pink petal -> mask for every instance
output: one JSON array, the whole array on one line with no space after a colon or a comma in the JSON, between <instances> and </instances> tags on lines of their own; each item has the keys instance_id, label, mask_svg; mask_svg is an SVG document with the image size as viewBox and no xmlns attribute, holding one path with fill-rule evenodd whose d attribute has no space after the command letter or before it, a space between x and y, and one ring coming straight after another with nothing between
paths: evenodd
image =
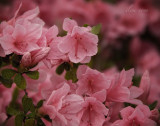
<instances>
[{"instance_id":1,"label":"pink petal","mask_svg":"<svg viewBox=\"0 0 160 126\"><path fill-rule=\"evenodd\" d=\"M77 74L77 78L80 79L81 78L83 74L85 74L86 71L88 67L85 65L81 65L78 67Z\"/></svg>"},{"instance_id":2,"label":"pink petal","mask_svg":"<svg viewBox=\"0 0 160 126\"><path fill-rule=\"evenodd\" d=\"M68 33L71 33L74 27L77 26L77 22L68 18L65 18L63 24L63 29L66 31L68 31Z\"/></svg>"},{"instance_id":3,"label":"pink petal","mask_svg":"<svg viewBox=\"0 0 160 126\"><path fill-rule=\"evenodd\" d=\"M141 79L140 86L140 87L144 92L141 96L142 101L143 100L146 100L148 98L150 90L151 85L150 82L149 72L147 71L145 71Z\"/></svg>"},{"instance_id":4,"label":"pink petal","mask_svg":"<svg viewBox=\"0 0 160 126\"><path fill-rule=\"evenodd\" d=\"M23 40L25 36L26 32L25 28L21 25L17 24L15 27L14 31L12 35L15 40L16 41L20 42L23 41Z\"/></svg>"},{"instance_id":5,"label":"pink petal","mask_svg":"<svg viewBox=\"0 0 160 126\"><path fill-rule=\"evenodd\" d=\"M48 41L50 41L54 38L57 37L58 33L58 27L55 25L50 28L49 29L46 34L46 37Z\"/></svg>"},{"instance_id":6,"label":"pink petal","mask_svg":"<svg viewBox=\"0 0 160 126\"><path fill-rule=\"evenodd\" d=\"M70 37L71 36L68 36L64 37L64 38L58 45L59 50L63 53L67 53L75 48L72 47L75 47L73 46L75 42L76 44L76 40L75 39Z\"/></svg>"},{"instance_id":7,"label":"pink petal","mask_svg":"<svg viewBox=\"0 0 160 126\"><path fill-rule=\"evenodd\" d=\"M26 18L24 19L30 20L36 17L37 15L38 17L39 12L39 8L37 7L24 13L21 17L22 18Z\"/></svg>"},{"instance_id":8,"label":"pink petal","mask_svg":"<svg viewBox=\"0 0 160 126\"><path fill-rule=\"evenodd\" d=\"M135 86L132 86L130 89L130 97L131 99L139 97L143 92L143 90Z\"/></svg>"},{"instance_id":9,"label":"pink petal","mask_svg":"<svg viewBox=\"0 0 160 126\"><path fill-rule=\"evenodd\" d=\"M114 89L110 92L107 94L107 100L119 102L124 102L128 101L130 96L130 92L128 88L126 87L119 87L115 89Z\"/></svg>"},{"instance_id":10,"label":"pink petal","mask_svg":"<svg viewBox=\"0 0 160 126\"><path fill-rule=\"evenodd\" d=\"M21 61L22 65L26 67L30 66L32 62L31 58L31 54L28 52L26 52L23 56Z\"/></svg>"},{"instance_id":11,"label":"pink petal","mask_svg":"<svg viewBox=\"0 0 160 126\"><path fill-rule=\"evenodd\" d=\"M106 90L102 90L98 92L97 92L92 95L92 97L94 97L98 100L102 102L104 102L106 99Z\"/></svg>"},{"instance_id":12,"label":"pink petal","mask_svg":"<svg viewBox=\"0 0 160 126\"><path fill-rule=\"evenodd\" d=\"M82 63L89 63L91 59L91 56L88 56L84 58L81 62Z\"/></svg>"},{"instance_id":13,"label":"pink petal","mask_svg":"<svg viewBox=\"0 0 160 126\"><path fill-rule=\"evenodd\" d=\"M55 107L58 111L62 106L62 100L68 93L70 89L71 88L67 85L69 84L64 83L64 85L60 88L52 92L52 93L47 101L47 105L51 105L55 106Z\"/></svg>"},{"instance_id":14,"label":"pink petal","mask_svg":"<svg viewBox=\"0 0 160 126\"><path fill-rule=\"evenodd\" d=\"M38 63L45 58L48 54L50 50L50 47L43 47L45 48L38 49L36 53L34 55L31 51L32 59L32 64L37 64Z\"/></svg>"},{"instance_id":15,"label":"pink petal","mask_svg":"<svg viewBox=\"0 0 160 126\"><path fill-rule=\"evenodd\" d=\"M98 37L95 35L90 33L86 33L82 36L81 43L85 49L87 56L92 56L96 54L98 50L97 45L98 41Z\"/></svg>"},{"instance_id":16,"label":"pink petal","mask_svg":"<svg viewBox=\"0 0 160 126\"><path fill-rule=\"evenodd\" d=\"M30 24L26 27L27 33L25 37L25 41L32 43L30 42L34 41L40 39L40 38L42 34L42 26L38 24Z\"/></svg>"},{"instance_id":17,"label":"pink petal","mask_svg":"<svg viewBox=\"0 0 160 126\"><path fill-rule=\"evenodd\" d=\"M82 45L77 42L75 43L73 44L75 44L73 49L70 51L68 55L70 60L71 61L75 63L77 63L81 61L85 58L86 54L86 52L83 46L84 45Z\"/></svg>"},{"instance_id":18,"label":"pink petal","mask_svg":"<svg viewBox=\"0 0 160 126\"><path fill-rule=\"evenodd\" d=\"M129 116L133 113L134 109L135 108L133 108L129 106L130 107L127 107L121 110L120 112L123 119L128 119Z\"/></svg>"},{"instance_id":19,"label":"pink petal","mask_svg":"<svg viewBox=\"0 0 160 126\"><path fill-rule=\"evenodd\" d=\"M4 36L1 38L0 37L0 41L2 48L3 48L6 55L14 52L13 48L14 50L14 44L13 46L14 40L10 35L6 35Z\"/></svg>"}]
</instances>

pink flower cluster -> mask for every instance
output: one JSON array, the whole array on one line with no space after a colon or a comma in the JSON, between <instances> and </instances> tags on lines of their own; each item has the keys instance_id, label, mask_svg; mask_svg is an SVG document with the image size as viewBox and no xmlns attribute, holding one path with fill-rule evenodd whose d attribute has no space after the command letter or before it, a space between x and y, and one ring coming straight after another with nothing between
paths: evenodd
<instances>
[{"instance_id":1,"label":"pink flower cluster","mask_svg":"<svg viewBox=\"0 0 160 126\"><path fill-rule=\"evenodd\" d=\"M86 2L82 0L76 1L63 0L61 1L57 0L50 2L44 0L37 2L40 6L35 8L36 2L30 1L27 3L35 9L30 10L25 6L20 4L19 8L15 12L14 17L7 21L0 22L0 60L9 57L8 62L16 55L21 57L18 68L10 65L0 64L0 124L8 126L14 124L15 115L10 118L8 115L7 109L13 99L13 91L16 87L19 92L16 101L21 105L20 109L24 109L22 97L25 95L33 100L33 104L37 105L35 113L37 114L34 119L41 117L43 123L47 126L158 126L160 123L160 114L156 105L153 109L148 105L159 98L159 74L160 56L154 46L148 42L142 43L138 34L142 33L148 23L150 28L156 33L154 25L150 25L150 22L155 22L159 18L156 14L152 19L151 15L137 14L129 11L138 11L141 7L142 0L137 0L134 4L135 8L128 7L129 3L119 3L116 7L109 4L104 4L100 1ZM120 36L130 36L134 37L131 42L130 51L134 64L136 64L136 71L132 69L127 70L123 69L120 73L115 67L101 72L90 67L91 64L86 64L91 61L91 57L97 54L98 50L98 35L92 33L93 27L87 26L81 26L77 25L88 23L92 25L102 22L102 29L104 37L101 44L103 47L103 42L113 40L115 43ZM6 74L11 77L14 81L10 89L1 84L4 83L3 72L6 68L11 69L14 75ZM19 74L21 77L17 83L24 81L22 77L24 77L26 84L26 90L21 90L17 86L16 76ZM138 87L134 81L135 73L142 75ZM56 74L56 70L66 64L69 65L69 68L64 68L61 75ZM51 18L52 14L60 23L62 17L64 20L61 29L55 19ZM28 73L37 71L39 77L36 81L36 76ZM42 105L39 109L37 104L40 100L44 100ZM66 75L69 73L69 77L76 76L75 82ZM27 116L23 119L25 124L29 112L24 112ZM69 13L75 19L67 18ZM49 120L45 120L44 116L48 114ZM150 9L152 13L158 10ZM58 7L50 11L53 6ZM28 10L22 14L23 10ZM126 7L128 10L121 9ZM42 21L41 16L46 22ZM147 23L146 19L150 19ZM53 21L56 25L52 25Z\"/></svg>"},{"instance_id":2,"label":"pink flower cluster","mask_svg":"<svg viewBox=\"0 0 160 126\"><path fill-rule=\"evenodd\" d=\"M49 80L47 79L44 83L40 84L40 95L45 101L43 106L40 111L41 114L48 114L52 120L52 125L61 126L89 126L87 125L96 126L116 126L145 125L156 126L156 119L158 119L159 114L154 114L157 109L151 111L148 106L143 104L142 101L146 100L147 96L145 95L148 93L147 86L150 86L148 72L145 72L141 80L140 86L139 88L132 85L132 78L134 74L134 70L133 69L126 71L124 70L120 73L113 71L106 71L104 74L98 71L90 68L84 65L78 67L77 74L78 80L75 84L70 81L66 81L63 77L64 75L59 76L55 74L51 75ZM130 107L122 108L125 107L121 104L125 102L135 104L138 106L135 108ZM123 120L117 120L117 117L120 110ZM115 106L116 103L119 106ZM120 109L115 109L118 107Z\"/></svg>"},{"instance_id":3,"label":"pink flower cluster","mask_svg":"<svg viewBox=\"0 0 160 126\"><path fill-rule=\"evenodd\" d=\"M11 20L2 22L0 25L0 39L1 51L0 55L3 56L3 57L12 53L15 53L19 55L23 55L22 60L22 64L26 67L33 66L40 62L40 61L44 59L44 63L49 67L57 65L65 61L68 62L70 61L74 63L80 63L78 62L86 63L90 61L90 57L96 54L97 53L97 49L98 37L90 32L91 31L91 27L79 27L75 21L68 18L65 19L63 24L63 28L66 32L67 30L67 35L63 37L58 36L58 29L55 25L48 29L44 26L45 23L38 17L37 17L39 13L39 9L35 7L35 9L27 11L22 16L16 17L19 11L18 9L15 15Z\"/></svg>"}]
</instances>

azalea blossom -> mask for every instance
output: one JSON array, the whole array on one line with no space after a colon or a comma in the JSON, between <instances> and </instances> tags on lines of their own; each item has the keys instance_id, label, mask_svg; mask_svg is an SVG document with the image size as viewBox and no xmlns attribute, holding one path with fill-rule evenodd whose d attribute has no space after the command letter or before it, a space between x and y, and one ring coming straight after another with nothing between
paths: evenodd
<instances>
[{"instance_id":1,"label":"azalea blossom","mask_svg":"<svg viewBox=\"0 0 160 126\"><path fill-rule=\"evenodd\" d=\"M129 106L130 107L127 107L120 111L122 118L122 120L118 120L111 125L114 126L125 126L123 125L127 126L134 125L139 126L137 125L144 126L156 126L155 120L154 122L151 118L150 120L151 112L148 107L149 106L143 105L138 105L135 109Z\"/></svg>"},{"instance_id":2,"label":"azalea blossom","mask_svg":"<svg viewBox=\"0 0 160 126\"><path fill-rule=\"evenodd\" d=\"M64 53L68 54L69 60L75 63L82 62L85 58L89 56L89 57L95 55L97 53L97 49L98 37L90 32L91 30L90 28L82 27L77 26L77 23L75 21L68 18L66 18L65 20L64 18L63 29L69 33L66 34L68 35L64 37L63 41L60 42L58 46L59 50Z\"/></svg>"}]
</instances>

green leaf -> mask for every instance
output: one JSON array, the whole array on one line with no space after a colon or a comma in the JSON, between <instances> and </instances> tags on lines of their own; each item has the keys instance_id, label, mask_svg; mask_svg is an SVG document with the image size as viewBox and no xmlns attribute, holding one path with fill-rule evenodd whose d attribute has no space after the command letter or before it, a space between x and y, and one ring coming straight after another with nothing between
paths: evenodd
<instances>
[{"instance_id":1,"label":"green leaf","mask_svg":"<svg viewBox=\"0 0 160 126\"><path fill-rule=\"evenodd\" d=\"M4 71L3 69L1 73L3 78L7 79L11 79L16 73L16 71L12 69L4 69Z\"/></svg>"},{"instance_id":2,"label":"green leaf","mask_svg":"<svg viewBox=\"0 0 160 126\"><path fill-rule=\"evenodd\" d=\"M19 111L11 106L7 107L7 114L12 115L16 115L20 112Z\"/></svg>"},{"instance_id":3,"label":"green leaf","mask_svg":"<svg viewBox=\"0 0 160 126\"><path fill-rule=\"evenodd\" d=\"M22 103L25 114L26 113L29 111L32 111L32 113L35 109L32 99L27 97L25 94L24 97L22 99Z\"/></svg>"},{"instance_id":4,"label":"green leaf","mask_svg":"<svg viewBox=\"0 0 160 126\"><path fill-rule=\"evenodd\" d=\"M12 84L13 84L13 80L11 79L6 79L0 76L0 81L5 87L10 88L11 88Z\"/></svg>"},{"instance_id":5,"label":"green leaf","mask_svg":"<svg viewBox=\"0 0 160 126\"><path fill-rule=\"evenodd\" d=\"M17 74L16 75L14 79L14 81L19 88L24 89L26 88L26 81L24 77L19 73Z\"/></svg>"},{"instance_id":6,"label":"green leaf","mask_svg":"<svg viewBox=\"0 0 160 126\"><path fill-rule=\"evenodd\" d=\"M35 126L35 119L31 118L32 119L26 119L25 122L24 126Z\"/></svg>"},{"instance_id":7,"label":"green leaf","mask_svg":"<svg viewBox=\"0 0 160 126\"><path fill-rule=\"evenodd\" d=\"M103 0L103 1L108 3L111 4L117 4L115 3L119 1L114 0Z\"/></svg>"},{"instance_id":8,"label":"green leaf","mask_svg":"<svg viewBox=\"0 0 160 126\"><path fill-rule=\"evenodd\" d=\"M21 114L16 115L15 120L15 126L22 126L24 117L23 113L19 113Z\"/></svg>"},{"instance_id":9,"label":"green leaf","mask_svg":"<svg viewBox=\"0 0 160 126\"><path fill-rule=\"evenodd\" d=\"M101 24L99 24L97 25L92 27L91 33L96 34L96 35L100 33L101 28Z\"/></svg>"},{"instance_id":10,"label":"green leaf","mask_svg":"<svg viewBox=\"0 0 160 126\"><path fill-rule=\"evenodd\" d=\"M39 79L39 72L37 71L30 71L25 74L32 79L36 80Z\"/></svg>"},{"instance_id":11,"label":"green leaf","mask_svg":"<svg viewBox=\"0 0 160 126\"><path fill-rule=\"evenodd\" d=\"M40 100L37 104L37 108L38 108L42 107L43 103L44 100Z\"/></svg>"},{"instance_id":12,"label":"green leaf","mask_svg":"<svg viewBox=\"0 0 160 126\"><path fill-rule=\"evenodd\" d=\"M65 66L63 62L62 64L57 67L56 72L58 75L61 75L63 72L65 68Z\"/></svg>"},{"instance_id":13,"label":"green leaf","mask_svg":"<svg viewBox=\"0 0 160 126\"><path fill-rule=\"evenodd\" d=\"M73 67L72 66L71 70L66 72L65 77L66 80L72 80L73 83L77 82L78 78L77 80L77 75L76 74L77 68Z\"/></svg>"},{"instance_id":14,"label":"green leaf","mask_svg":"<svg viewBox=\"0 0 160 126\"><path fill-rule=\"evenodd\" d=\"M132 83L133 81L133 85L139 87L141 79L141 76L135 76L137 75L133 76Z\"/></svg>"},{"instance_id":15,"label":"green leaf","mask_svg":"<svg viewBox=\"0 0 160 126\"><path fill-rule=\"evenodd\" d=\"M88 27L89 25L88 24L84 24L83 27Z\"/></svg>"},{"instance_id":16,"label":"green leaf","mask_svg":"<svg viewBox=\"0 0 160 126\"><path fill-rule=\"evenodd\" d=\"M11 103L15 103L18 97L19 93L19 89L16 87L13 92L12 97L12 99Z\"/></svg>"},{"instance_id":17,"label":"green leaf","mask_svg":"<svg viewBox=\"0 0 160 126\"><path fill-rule=\"evenodd\" d=\"M158 103L158 101L154 101L153 103L149 105L150 110L151 110L155 109Z\"/></svg>"},{"instance_id":18,"label":"green leaf","mask_svg":"<svg viewBox=\"0 0 160 126\"><path fill-rule=\"evenodd\" d=\"M126 107L130 106L134 108L136 108L136 105L134 104L129 103L125 102L124 103L125 108Z\"/></svg>"},{"instance_id":19,"label":"green leaf","mask_svg":"<svg viewBox=\"0 0 160 126\"><path fill-rule=\"evenodd\" d=\"M33 113L29 113L28 115L25 115L30 118L35 118L36 117L36 113L35 112L31 112Z\"/></svg>"}]
</instances>

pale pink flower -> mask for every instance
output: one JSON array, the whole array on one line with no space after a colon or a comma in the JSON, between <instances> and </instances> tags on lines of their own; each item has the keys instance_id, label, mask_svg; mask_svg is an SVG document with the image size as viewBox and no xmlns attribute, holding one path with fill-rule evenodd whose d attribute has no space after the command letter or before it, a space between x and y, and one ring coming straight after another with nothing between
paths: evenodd
<instances>
[{"instance_id":1,"label":"pale pink flower","mask_svg":"<svg viewBox=\"0 0 160 126\"><path fill-rule=\"evenodd\" d=\"M105 93L101 90L105 90L108 89L110 85L110 81L106 79L104 74L99 72L96 70L94 70L86 66L82 65L81 67L80 65L77 71L78 83L77 81L78 86L77 91L76 89L77 94L85 96L86 96L90 95L89 96L93 95L97 97L101 97L105 95ZM104 93L104 95L100 96L98 96L99 94ZM100 92L101 91L103 92Z\"/></svg>"},{"instance_id":2,"label":"pale pink flower","mask_svg":"<svg viewBox=\"0 0 160 126\"><path fill-rule=\"evenodd\" d=\"M84 101L82 97L78 95L74 94L70 94L68 95L70 88L68 84L64 83L64 85L60 88L56 90L53 90L52 94L49 97L45 104L43 110L42 108L42 112L49 114L49 115L52 120L52 125L61 126L79 126L80 121L82 113L81 111L83 106L82 105L82 104Z\"/></svg>"},{"instance_id":3,"label":"pale pink flower","mask_svg":"<svg viewBox=\"0 0 160 126\"><path fill-rule=\"evenodd\" d=\"M21 62L24 67L32 67L36 65L46 57L47 57L48 54L50 50L50 47L43 47L45 48L41 48L34 50L33 51L24 53L23 57L22 58Z\"/></svg>"},{"instance_id":4,"label":"pale pink flower","mask_svg":"<svg viewBox=\"0 0 160 126\"><path fill-rule=\"evenodd\" d=\"M150 119L151 113L151 111L150 111L148 106L144 105L138 105L135 109L129 106L130 107L127 107L120 111L122 118L122 120L118 120L111 125L114 126L129 126L133 125L137 126L141 125L139 126L156 126L156 122Z\"/></svg>"},{"instance_id":5,"label":"pale pink flower","mask_svg":"<svg viewBox=\"0 0 160 126\"><path fill-rule=\"evenodd\" d=\"M133 86L132 85L132 80L134 73L134 69L131 69L127 71L123 70L122 69L121 73L114 73L116 74L112 73L112 74L107 76L107 72L106 75L106 77L111 80L111 84L109 88L107 90L107 96L106 101L108 102L112 101L113 102L128 102L134 104L141 104L143 103L139 100L135 98L138 98L143 92L143 90L137 87ZM116 93L115 91L116 89Z\"/></svg>"},{"instance_id":6,"label":"pale pink flower","mask_svg":"<svg viewBox=\"0 0 160 126\"><path fill-rule=\"evenodd\" d=\"M23 54L26 52L28 52L33 51L33 50L38 48L38 47L37 43L36 43L41 36L42 34L42 29L44 25L44 22L36 16L39 14L39 10L40 9L36 8L32 10L30 10L26 12L21 16L17 18L15 17L8 21L8 25L3 29L3 33L1 37L0 38L0 43L2 47L4 50L5 54L10 54L14 52L15 53L19 54ZM16 17L16 14L15 15Z\"/></svg>"},{"instance_id":7,"label":"pale pink flower","mask_svg":"<svg viewBox=\"0 0 160 126\"><path fill-rule=\"evenodd\" d=\"M46 66L50 68L57 65L60 65L61 63L69 61L68 56L64 53L63 53L59 50L58 45L62 40L63 42L63 38L59 37L56 38L51 42L49 46L51 47L49 48L51 48L49 53L45 60L44 59L44 64L45 62Z\"/></svg>"},{"instance_id":8,"label":"pale pink flower","mask_svg":"<svg viewBox=\"0 0 160 126\"><path fill-rule=\"evenodd\" d=\"M111 84L109 88L108 90L107 88L107 101L121 102L125 102L129 100L130 98L130 92L129 88L132 84L132 78L134 74L134 70L132 69L128 70L129 71L121 70L123 71L119 74L113 74L114 78L111 79Z\"/></svg>"},{"instance_id":9,"label":"pale pink flower","mask_svg":"<svg viewBox=\"0 0 160 126\"><path fill-rule=\"evenodd\" d=\"M90 28L82 27L77 26L77 23L75 21L68 18L66 18L65 20L64 18L63 29L68 32L67 36L64 37L63 41L60 42L58 46L59 50L63 53L69 54L68 55L68 56L71 62L77 63L83 61L86 57L95 55L97 53L97 49L98 37L95 35L89 32L90 30Z\"/></svg>"},{"instance_id":10,"label":"pale pink flower","mask_svg":"<svg viewBox=\"0 0 160 126\"><path fill-rule=\"evenodd\" d=\"M83 105L84 109L83 107L83 114L81 119L80 126L102 126L105 120L105 116L109 115L108 114L108 109L105 107L106 106L99 101L95 99L97 98L91 97L86 97L85 99L85 103Z\"/></svg>"}]
</instances>

